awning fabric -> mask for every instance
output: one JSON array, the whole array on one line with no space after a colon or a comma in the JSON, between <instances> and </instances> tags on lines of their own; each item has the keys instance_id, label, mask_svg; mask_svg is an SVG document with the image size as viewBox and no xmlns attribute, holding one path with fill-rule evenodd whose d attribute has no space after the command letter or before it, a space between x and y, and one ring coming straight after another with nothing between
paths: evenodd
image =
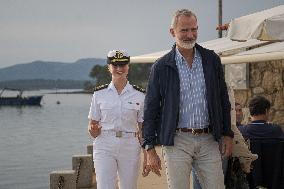
<instances>
[{"instance_id":1,"label":"awning fabric","mask_svg":"<svg viewBox=\"0 0 284 189\"><path fill-rule=\"evenodd\" d=\"M249 48L254 48L268 43L254 39L243 42L233 41L228 38L224 37L225 38L220 38L200 43L200 45L206 48L213 50L218 54L221 56L227 56L238 53L239 52L245 51ZM133 63L152 63L156 61L156 60L170 51L171 50L166 50L164 51L160 51L158 52L131 57L130 62Z\"/></svg>"},{"instance_id":2,"label":"awning fabric","mask_svg":"<svg viewBox=\"0 0 284 189\"><path fill-rule=\"evenodd\" d=\"M250 50L244 52L238 53L234 55L226 57L221 57L221 60L222 64L226 64L243 63L259 62L277 60L284 60L284 42L277 42L275 43L269 44L261 47Z\"/></svg>"},{"instance_id":3,"label":"awning fabric","mask_svg":"<svg viewBox=\"0 0 284 189\"><path fill-rule=\"evenodd\" d=\"M284 4L273 8L258 12L248 15L233 19L229 24L228 37L233 40L241 41L245 41L251 39L255 39L269 41L284 41Z\"/></svg>"}]
</instances>

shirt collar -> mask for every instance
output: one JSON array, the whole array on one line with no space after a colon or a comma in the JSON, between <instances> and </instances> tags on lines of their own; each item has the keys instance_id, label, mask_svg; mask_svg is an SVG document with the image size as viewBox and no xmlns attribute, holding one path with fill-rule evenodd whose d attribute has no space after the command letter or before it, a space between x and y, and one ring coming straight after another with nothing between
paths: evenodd
<instances>
[{"instance_id":1,"label":"shirt collar","mask_svg":"<svg viewBox=\"0 0 284 189\"><path fill-rule=\"evenodd\" d=\"M177 47L176 46L175 52L176 50L176 57L178 61L176 62L183 62L185 59L184 58L179 51Z\"/></svg>"},{"instance_id":2,"label":"shirt collar","mask_svg":"<svg viewBox=\"0 0 284 189\"><path fill-rule=\"evenodd\" d=\"M176 62L186 62L185 58L184 58L178 49L177 45L176 48L176 57L178 61ZM194 46L194 55L193 60L196 59L198 55L197 54L197 50ZM194 63L196 61L193 61L193 65Z\"/></svg>"},{"instance_id":3,"label":"shirt collar","mask_svg":"<svg viewBox=\"0 0 284 189\"><path fill-rule=\"evenodd\" d=\"M122 90L121 94L127 91L130 91L131 89L131 84L130 86L129 81L127 81L127 83L123 90ZM116 89L112 81L111 82L108 87L108 90L111 90L116 91Z\"/></svg>"},{"instance_id":4,"label":"shirt collar","mask_svg":"<svg viewBox=\"0 0 284 189\"><path fill-rule=\"evenodd\" d=\"M129 85L129 81L127 81L127 83L123 90L124 91L125 90L126 91L130 91L132 88L130 84Z\"/></svg>"},{"instance_id":5,"label":"shirt collar","mask_svg":"<svg viewBox=\"0 0 284 189\"><path fill-rule=\"evenodd\" d=\"M256 121L251 121L252 124L263 124L267 122L264 120L254 120Z\"/></svg>"},{"instance_id":6,"label":"shirt collar","mask_svg":"<svg viewBox=\"0 0 284 189\"><path fill-rule=\"evenodd\" d=\"M111 82L108 87L108 90L116 90L116 89L112 81Z\"/></svg>"}]
</instances>

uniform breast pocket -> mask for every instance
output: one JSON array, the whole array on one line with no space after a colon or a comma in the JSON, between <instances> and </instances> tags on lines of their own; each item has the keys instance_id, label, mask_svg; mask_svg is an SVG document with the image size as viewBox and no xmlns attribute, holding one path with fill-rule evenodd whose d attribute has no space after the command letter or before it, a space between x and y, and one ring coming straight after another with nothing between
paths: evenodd
<instances>
[{"instance_id":1,"label":"uniform breast pocket","mask_svg":"<svg viewBox=\"0 0 284 189\"><path fill-rule=\"evenodd\" d=\"M114 104L108 103L102 103L100 107L101 111L101 122L112 122L114 119L115 112L115 108Z\"/></svg>"},{"instance_id":2,"label":"uniform breast pocket","mask_svg":"<svg viewBox=\"0 0 284 189\"><path fill-rule=\"evenodd\" d=\"M127 103L123 105L123 112L125 116L124 117L129 120L131 120L137 122L137 118L138 112L140 108L140 103Z\"/></svg>"}]
</instances>

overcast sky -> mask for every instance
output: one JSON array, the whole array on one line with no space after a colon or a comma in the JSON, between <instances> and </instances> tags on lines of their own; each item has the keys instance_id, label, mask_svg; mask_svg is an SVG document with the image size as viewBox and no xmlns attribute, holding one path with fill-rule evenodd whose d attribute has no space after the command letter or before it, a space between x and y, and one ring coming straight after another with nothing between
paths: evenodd
<instances>
[{"instance_id":1,"label":"overcast sky","mask_svg":"<svg viewBox=\"0 0 284 189\"><path fill-rule=\"evenodd\" d=\"M132 56L139 55L168 49L173 45L173 40L169 33L169 27L171 18L174 11L181 8L187 8L192 10L198 15L199 35L198 41L201 42L217 38L217 32L215 29L218 23L218 0L103 0L0 0L0 68L10 66L15 64L31 62L36 60L51 61L74 62L79 59L84 58L105 58L108 51L114 49L124 49ZM231 19L284 4L284 0L223 0L223 23L229 22Z\"/></svg>"}]
</instances>

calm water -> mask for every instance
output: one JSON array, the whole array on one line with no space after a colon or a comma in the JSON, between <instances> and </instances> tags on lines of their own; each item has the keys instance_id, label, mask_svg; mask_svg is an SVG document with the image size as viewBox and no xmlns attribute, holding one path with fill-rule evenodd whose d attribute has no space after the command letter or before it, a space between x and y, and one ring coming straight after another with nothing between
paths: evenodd
<instances>
[{"instance_id":1,"label":"calm water","mask_svg":"<svg viewBox=\"0 0 284 189\"><path fill-rule=\"evenodd\" d=\"M87 132L87 116L91 99L91 94L45 94L48 91L35 91L26 93L26 95L31 94L44 94L42 105L41 107L24 107L20 108L12 107L0 107L0 189L40 189L49 188L49 173L56 170L68 170L72 169L72 155L86 154L86 145L93 143ZM59 105L55 104L58 99L62 103Z\"/></svg>"}]
</instances>

